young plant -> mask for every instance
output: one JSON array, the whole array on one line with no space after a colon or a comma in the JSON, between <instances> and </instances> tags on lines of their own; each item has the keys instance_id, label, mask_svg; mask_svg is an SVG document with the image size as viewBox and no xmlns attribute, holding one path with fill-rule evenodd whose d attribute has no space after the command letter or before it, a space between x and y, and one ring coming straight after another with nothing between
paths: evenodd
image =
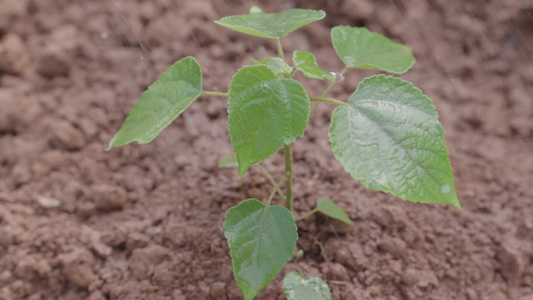
<instances>
[{"instance_id":1,"label":"young plant","mask_svg":"<svg viewBox=\"0 0 533 300\"><path fill-rule=\"evenodd\" d=\"M285 157L285 179L276 183L266 170L262 169L274 187L265 203L255 199L245 200L227 212L223 226L231 254L235 279L245 299L252 299L273 280L292 256L298 236L293 209L291 144L306 131L310 114L321 101L339 106L333 112L329 134L329 139L335 156L350 175L367 187L390 193L402 199L416 202L449 204L460 208L455 189L450 161L438 115L430 99L412 84L397 77L378 75L365 78L346 102L326 97L333 86L343 80L343 73L353 69L372 69L401 75L416 63L410 48L364 28L341 26L332 28L331 38L335 51L346 66L339 74L320 69L312 52L295 51L292 55L292 66L285 61L280 39L300 27L325 17L324 11L295 9L278 13L264 13L254 6L250 14L225 17L215 22L220 25L244 33L275 40L278 56L242 67L231 80L228 93L204 91L202 87L202 73L199 65L193 57L183 58L170 67L144 93L110 143L109 148L121 146L136 141L141 144L150 142L194 101L201 95L229 97L228 108L229 132L236 159L226 158L220 162L221 166L237 165L240 179L252 165L262 162L283 148ZM321 95L309 96L302 85L292 77L299 71L307 77L331 82ZM299 220L316 212L320 212L349 224L354 224L343 211L331 201L320 200L316 209L302 215ZM284 281L284 288L291 293L302 289L296 282L310 279L300 278L298 274L291 274ZM276 193L284 198L284 206L270 205ZM308 299L303 295L291 294L292 299ZM327 295L320 281L312 280Z\"/></svg>"}]
</instances>

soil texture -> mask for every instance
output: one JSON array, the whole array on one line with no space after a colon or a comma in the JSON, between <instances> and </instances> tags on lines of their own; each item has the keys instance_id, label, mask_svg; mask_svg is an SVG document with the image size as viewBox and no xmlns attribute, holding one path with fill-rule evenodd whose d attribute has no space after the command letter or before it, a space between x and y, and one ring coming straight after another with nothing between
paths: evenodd
<instances>
[{"instance_id":1,"label":"soil texture","mask_svg":"<svg viewBox=\"0 0 533 300\"><path fill-rule=\"evenodd\" d=\"M276 55L275 43L221 28L212 22L226 15L246 13L251 5L261 5L267 13L295 7L325 10L327 18L307 26L282 40L287 55L296 50L313 50L322 68L339 72L343 67L329 41L329 29L336 25L365 26L412 47L418 63L401 78L411 81L433 99L445 130L462 211L450 207L404 202L390 195L368 189L352 179L334 159L326 136L333 107L324 103L313 114L305 136L294 143L295 207L297 215L310 210L319 199L330 199L344 208L356 224L350 228L319 215L300 221L298 248L304 251L302 260L289 263L278 277L256 299L284 299L281 286L282 274L299 269L308 275L315 275L327 280L335 299L532 300L533 296L533 12L528 0L334 0L330 1L150 0L0 0L0 300L86 299L242 299L233 277L229 252L221 227L226 210L249 197L266 200L272 188L256 166L240 181L235 169L218 169L218 158L232 152L227 125L227 99L202 96L150 145L133 144L105 153L106 146L146 87L174 61L193 54L203 69L203 85L206 90L225 92L233 74L244 64ZM363 77L377 72L352 70L330 95L345 101ZM279 180L283 175L283 158L278 154L263 164ZM303 80L313 97L323 91L327 83Z\"/></svg>"}]
</instances>

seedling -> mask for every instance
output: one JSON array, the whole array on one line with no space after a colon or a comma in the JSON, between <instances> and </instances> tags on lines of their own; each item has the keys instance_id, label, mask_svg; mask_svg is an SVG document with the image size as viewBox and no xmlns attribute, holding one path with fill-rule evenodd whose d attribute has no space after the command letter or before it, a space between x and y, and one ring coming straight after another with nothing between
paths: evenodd
<instances>
[{"instance_id":1,"label":"seedling","mask_svg":"<svg viewBox=\"0 0 533 300\"><path fill-rule=\"evenodd\" d=\"M331 39L336 52L346 66L339 74L321 69L312 53L296 50L292 55L292 65L286 62L280 40L294 30L309 23L324 19L324 11L295 9L278 13L264 13L255 6L250 14L225 17L215 23L240 32L273 40L277 45L278 56L242 67L231 80L228 93L204 91L202 87L202 73L199 65L193 57L183 58L170 67L144 93L110 143L109 148L121 146L136 141L142 144L150 142L194 101L201 95L228 97L228 114L229 132L236 159L225 157L220 163L220 167L238 165L238 178L242 177L250 167L265 160L283 148L285 159L285 178L278 183L262 168L273 186L270 196L264 203L256 199L248 199L227 211L223 225L231 254L235 279L245 299L252 299L275 278L293 254L298 236L293 209L291 144L306 131L310 114L321 101L339 106L333 112L329 133L329 139L335 156L347 172L366 187L390 193L402 199L416 202L449 204L460 208L455 189L450 161L438 115L430 99L412 84L397 77L378 75L365 78L346 102L326 97L332 87L343 79L345 72L354 69L372 69L401 75L416 63L410 48L364 28L342 26L334 27L331 32ZM294 293L306 287L296 283L314 283L323 293L322 300L330 297L322 281L290 273L284 281L284 289L291 292L290 299L312 299ZM323 200L318 202L317 208L300 216L299 220L316 212L320 212L348 224L353 224L345 212L331 201ZM309 96L300 82L292 78L297 72L314 79L331 81L322 95ZM284 206L270 204L276 194L284 198Z\"/></svg>"}]
</instances>

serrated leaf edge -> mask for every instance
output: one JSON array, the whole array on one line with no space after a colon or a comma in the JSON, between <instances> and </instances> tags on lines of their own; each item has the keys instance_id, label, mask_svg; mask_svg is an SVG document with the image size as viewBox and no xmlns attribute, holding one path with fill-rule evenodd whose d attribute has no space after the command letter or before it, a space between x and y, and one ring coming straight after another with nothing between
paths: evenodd
<instances>
[{"instance_id":1,"label":"serrated leaf edge","mask_svg":"<svg viewBox=\"0 0 533 300\"><path fill-rule=\"evenodd\" d=\"M264 65L255 65L253 66L245 66L238 70L236 74L235 73L230 82L229 97L227 113L229 114L230 105L229 104L231 101L231 83L240 71L246 68L255 68L259 67L264 68L274 76L277 78L273 78L272 80L280 81L287 80L296 82L301 85L300 82L290 78L280 78L276 76L276 74L268 67ZM248 169L255 164L259 163L267 159L259 160L254 160L250 165L243 169L241 167L241 162L239 153L235 152L237 156L237 159L239 163L238 172L238 179L242 178ZM301 134L297 134L295 138L284 142L284 145L288 145L294 141L299 137L303 137L307 129L307 125L306 127ZM233 140L234 137L232 135L231 125L229 125L228 133L230 136L230 140ZM309 97L306 90L302 87L304 92L309 102L310 102ZM309 111L306 120L306 125L309 121ZM262 81L263 82L271 81L270 80ZM283 147L282 145L278 151ZM275 151L272 155L276 153Z\"/></svg>"},{"instance_id":2,"label":"serrated leaf edge","mask_svg":"<svg viewBox=\"0 0 533 300\"><path fill-rule=\"evenodd\" d=\"M348 66L344 61L344 59L340 56L337 48L332 41L332 44L338 57L341 59L348 69L365 69L376 70L395 74L400 75L405 73L411 69L414 65L416 63L416 59L413 54L412 50L409 46L396 42L392 40L388 37L380 33L374 32L369 30L365 27L356 27L345 25L340 25L332 28L330 33L331 37L331 40L333 40L333 31L337 28L341 28L339 29L346 28L352 29L354 28L364 30L372 34L378 35L383 37L395 44L401 46L405 47L411 55L413 59L412 63L407 67L405 69L387 70L379 66L372 64L363 65L355 67Z\"/></svg>"},{"instance_id":3,"label":"serrated leaf edge","mask_svg":"<svg viewBox=\"0 0 533 300\"><path fill-rule=\"evenodd\" d=\"M226 234L226 226L227 222L226 220L231 211L238 209L240 206L249 202L257 202L261 204L264 209L266 209L263 215L263 222L261 226L262 231L264 227L264 217L266 216L267 210L273 207L280 207L286 209L285 207L277 205L272 206L268 206L263 203L257 199L251 198L240 202L237 206L231 207L226 213L224 217L223 227L224 229L224 235L228 243L229 248L229 240ZM294 226L294 234L296 237L294 244L292 247L294 252L298 238L298 230L293 214L287 210L292 219ZM232 252L230 247L230 257L231 257L234 276L235 279L234 259L235 259L233 251ZM257 294L253 295L246 295L242 294L245 300L250 300L254 299ZM260 291L265 287L273 280L277 277L283 268L282 266L275 276L270 279L270 280ZM291 256L284 262L284 267L289 260L293 257ZM253 296L250 299L249 296ZM288 230L290 228L285 228ZM239 289L240 291L240 286Z\"/></svg>"},{"instance_id":4,"label":"serrated leaf edge","mask_svg":"<svg viewBox=\"0 0 533 300\"><path fill-rule=\"evenodd\" d=\"M431 98L424 94L423 91L415 86L410 82L397 77L391 76L387 76L383 74L380 74L364 78L359 84L358 87L362 84L368 81L372 80L376 78L390 78L400 82L409 84L415 91L419 92L426 98L427 98L432 105L432 111L435 115L435 119L439 124L441 128L441 131L439 135L444 141L446 146L446 141L444 138L444 129L442 125L439 120L439 115L435 107L432 103ZM358 179L357 176L345 168L342 164L340 159L335 151L333 151L334 156L341 165L346 172L350 174L351 177L360 182L366 187L376 191L382 191L393 195L405 201L413 202L426 203L430 203L439 204L434 202L426 201L415 201L401 197L392 192L389 188L383 188L377 187L370 183L365 180ZM331 142L331 126L337 111L344 109L350 109L350 103L351 95L348 101L348 105L344 106L340 106L335 109L332 114L332 122L330 123L330 127L328 131L328 139L333 150L333 146ZM456 202L446 203L453 206L460 210L462 209L458 198L456 193ZM449 159L449 151L447 147L445 147L445 152ZM452 178L453 176L453 169L450 162L450 172L452 172ZM357 89L356 90L352 95L356 93Z\"/></svg>"},{"instance_id":5,"label":"serrated leaf edge","mask_svg":"<svg viewBox=\"0 0 533 300\"><path fill-rule=\"evenodd\" d=\"M201 95L203 83L203 74L200 66L198 62L195 58L191 56L187 56L177 61L165 70L141 95L141 96L129 113L125 120L117 132L110 141L106 149L104 150L108 151L114 148L119 147L135 142L139 144L145 144L149 143L154 140L157 136L151 139L134 139L127 143L117 145L113 145L115 140L128 120L130 113L134 111L137 106L138 102L147 94L151 91L153 85L160 80L164 73L165 73L170 69L174 67L178 64L183 63L187 60L191 60L196 63L195 67L199 67L198 68L200 75L200 88L198 91L192 92L183 98L188 97L192 95L197 94L191 102L184 107L182 111L161 130L161 132L165 129L191 105ZM192 88L197 89L188 82L185 82Z\"/></svg>"}]
</instances>

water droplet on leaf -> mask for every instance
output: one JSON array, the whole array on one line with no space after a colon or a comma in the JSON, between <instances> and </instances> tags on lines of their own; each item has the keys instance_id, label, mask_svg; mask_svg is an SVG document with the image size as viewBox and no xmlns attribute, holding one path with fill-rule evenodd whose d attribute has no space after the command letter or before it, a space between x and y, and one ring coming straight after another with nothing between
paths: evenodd
<instances>
[{"instance_id":1,"label":"water droplet on leaf","mask_svg":"<svg viewBox=\"0 0 533 300\"><path fill-rule=\"evenodd\" d=\"M451 190L450 186L448 185L450 184L446 184L442 186L441 189L441 193L446 194L450 192Z\"/></svg>"}]
</instances>

